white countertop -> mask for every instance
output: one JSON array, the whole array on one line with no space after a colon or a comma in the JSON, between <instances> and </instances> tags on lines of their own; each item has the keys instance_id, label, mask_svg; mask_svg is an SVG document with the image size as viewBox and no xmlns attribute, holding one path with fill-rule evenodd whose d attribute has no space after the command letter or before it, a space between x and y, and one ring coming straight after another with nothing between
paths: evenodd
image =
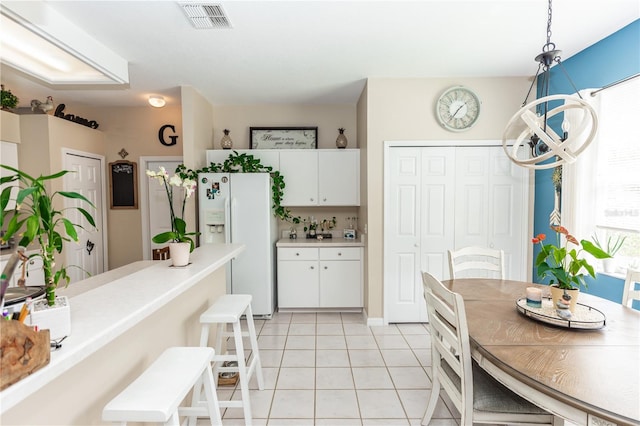
<instances>
[{"instance_id":1,"label":"white countertop","mask_svg":"<svg viewBox=\"0 0 640 426\"><path fill-rule=\"evenodd\" d=\"M364 238L362 235L355 239L346 239L339 237L327 238L320 240L314 239L300 238L294 239L284 238L277 241L276 247L291 247L289 248L301 247L364 247Z\"/></svg>"},{"instance_id":2,"label":"white countertop","mask_svg":"<svg viewBox=\"0 0 640 426\"><path fill-rule=\"evenodd\" d=\"M66 292L70 296L71 314L71 335L62 343L62 348L51 353L51 360L48 365L0 392L0 414L6 411L71 368L78 363L106 346L113 340L153 313L157 311L214 271L221 267L244 250L244 244L212 244L197 248L191 255L191 264L186 267L171 267L171 261L140 262L110 271L70 285ZM65 294L65 290L60 289L59 295Z\"/></svg>"}]
</instances>

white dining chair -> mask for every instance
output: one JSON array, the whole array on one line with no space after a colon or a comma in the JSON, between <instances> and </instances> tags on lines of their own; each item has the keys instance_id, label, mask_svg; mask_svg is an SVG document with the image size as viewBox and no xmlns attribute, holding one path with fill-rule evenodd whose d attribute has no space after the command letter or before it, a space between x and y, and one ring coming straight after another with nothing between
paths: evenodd
<instances>
[{"instance_id":1,"label":"white dining chair","mask_svg":"<svg viewBox=\"0 0 640 426\"><path fill-rule=\"evenodd\" d=\"M505 279L504 262L504 254L503 250L499 250L481 247L472 246L462 248L458 250L448 250L450 279L461 278L494 278Z\"/></svg>"},{"instance_id":2,"label":"white dining chair","mask_svg":"<svg viewBox=\"0 0 640 426\"><path fill-rule=\"evenodd\" d=\"M634 300L640 301L640 290L636 290L636 284L640 284L640 270L636 270L629 268L627 271L626 277L624 285L622 301L622 305L626 306L631 308Z\"/></svg>"},{"instance_id":3,"label":"white dining chair","mask_svg":"<svg viewBox=\"0 0 640 426\"><path fill-rule=\"evenodd\" d=\"M554 416L514 393L494 379L472 360L467 323L463 300L460 294L450 291L439 281L429 273L423 272L424 297L426 301L429 317L428 325L431 336L432 370L432 390L421 425L428 425L432 419L442 388L461 414L460 425L469 425L476 423L531 425L545 424L554 425Z\"/></svg>"}]
</instances>

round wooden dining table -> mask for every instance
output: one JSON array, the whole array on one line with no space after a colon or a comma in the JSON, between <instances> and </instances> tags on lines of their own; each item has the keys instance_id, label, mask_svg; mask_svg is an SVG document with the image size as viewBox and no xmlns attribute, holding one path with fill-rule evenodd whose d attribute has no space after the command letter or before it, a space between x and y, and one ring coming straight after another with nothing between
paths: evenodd
<instances>
[{"instance_id":1,"label":"round wooden dining table","mask_svg":"<svg viewBox=\"0 0 640 426\"><path fill-rule=\"evenodd\" d=\"M473 357L481 367L512 390L556 415L579 425L640 425L640 312L610 301L584 293L579 294L578 303L597 309L606 317L604 327L597 329L577 329L551 325L529 317L519 312L516 306L517 299L525 297L527 287L537 287L543 290L543 297L549 293L547 286L517 281L490 279L455 279L442 282L451 290L460 294L464 300Z\"/></svg>"}]
</instances>

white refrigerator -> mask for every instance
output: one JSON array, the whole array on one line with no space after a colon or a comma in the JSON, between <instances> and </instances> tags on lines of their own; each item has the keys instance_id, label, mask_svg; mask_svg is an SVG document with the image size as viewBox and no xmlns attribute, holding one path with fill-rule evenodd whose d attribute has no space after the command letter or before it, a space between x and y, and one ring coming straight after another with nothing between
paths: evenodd
<instances>
[{"instance_id":1,"label":"white refrigerator","mask_svg":"<svg viewBox=\"0 0 640 426\"><path fill-rule=\"evenodd\" d=\"M275 244L278 236L277 219L272 212L272 198L271 179L269 173L200 173L198 179L200 244L231 243L240 243L245 245L245 250L227 265L227 294L252 294L252 308L254 316L260 316L270 318L275 310L276 298Z\"/></svg>"}]
</instances>

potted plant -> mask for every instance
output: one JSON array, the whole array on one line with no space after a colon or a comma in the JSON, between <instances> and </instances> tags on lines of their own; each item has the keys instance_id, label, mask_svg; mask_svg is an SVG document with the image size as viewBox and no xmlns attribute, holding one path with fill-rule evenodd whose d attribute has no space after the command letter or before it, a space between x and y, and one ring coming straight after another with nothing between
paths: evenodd
<instances>
[{"instance_id":1,"label":"potted plant","mask_svg":"<svg viewBox=\"0 0 640 426\"><path fill-rule=\"evenodd\" d=\"M1 85L0 94L0 101L2 110L7 110L15 108L18 104L19 101L18 97L11 93L11 90L5 90L4 85Z\"/></svg>"},{"instance_id":2,"label":"potted plant","mask_svg":"<svg viewBox=\"0 0 640 426\"><path fill-rule=\"evenodd\" d=\"M610 236L607 238L606 245L600 242L596 234L594 234L593 239L596 246L608 254L611 257L603 259L603 267L604 271L608 273L614 273L617 269L617 260L615 256L622 247L626 239L626 236Z\"/></svg>"},{"instance_id":3,"label":"potted plant","mask_svg":"<svg viewBox=\"0 0 640 426\"><path fill-rule=\"evenodd\" d=\"M562 226L550 226L556 234L556 244L544 244L546 234L539 234L532 239L533 244L540 244L541 251L537 256L535 262L537 269L537 276L541 279L549 277L554 306L561 297L565 298L569 295L571 303L570 311L574 310L580 285L587 287L584 277L588 275L595 279L596 274L594 269L585 258L580 257L581 252L586 252L598 259L604 259L611 256L586 239L579 241ZM565 241L564 247L562 243L562 237Z\"/></svg>"},{"instance_id":4,"label":"potted plant","mask_svg":"<svg viewBox=\"0 0 640 426\"><path fill-rule=\"evenodd\" d=\"M195 243L191 237L198 235L198 232L187 232L184 217L184 212L187 199L195 192L196 186L196 180L192 178L193 172L189 170L182 164L176 169L176 173L171 178L164 167L160 167L158 172L147 170L146 173L150 178L157 179L159 183L163 185L168 198L171 222L171 231L164 232L156 235L152 238L153 242L159 244L170 242L170 255L174 266L186 266L189 262L189 253L193 251L195 247ZM176 215L174 211L173 199L174 188L182 191L182 198L180 216Z\"/></svg>"},{"instance_id":5,"label":"potted plant","mask_svg":"<svg viewBox=\"0 0 640 426\"><path fill-rule=\"evenodd\" d=\"M9 217L3 242L15 235L21 236L18 246L26 247L35 242L39 245L41 251L29 257L42 257L46 303L35 304L32 308L31 321L43 328L50 328L52 339L67 336L70 331L70 314L68 303L65 297L56 297L55 290L62 281L70 282L66 266L60 262L56 263L55 255L62 253L65 241L78 241L77 229L83 227L70 221L63 215L70 210L78 210L91 226L95 228L95 222L91 214L82 207L72 207L57 209L55 200L60 197L78 200L95 208L91 201L78 192L56 191L50 193L47 187L54 180L70 172L66 170L47 176L33 177L24 172L6 165L0 165L14 174L0 178L0 184L8 184L0 195L0 211L4 211L10 200L12 186L18 185L19 189L15 199L15 207L12 215L3 214L0 220L0 227L5 228L5 218ZM53 307L60 304L66 312L61 314L52 311L51 315L57 317L54 321L56 326L47 327L34 316L41 307L45 313L46 306Z\"/></svg>"}]
</instances>

